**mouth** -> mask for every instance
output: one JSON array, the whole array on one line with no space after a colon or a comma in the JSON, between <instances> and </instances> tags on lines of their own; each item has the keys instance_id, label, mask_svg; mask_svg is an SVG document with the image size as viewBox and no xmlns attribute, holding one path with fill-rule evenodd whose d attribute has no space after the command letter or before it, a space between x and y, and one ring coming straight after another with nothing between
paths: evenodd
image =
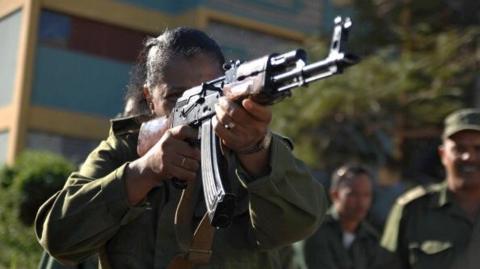
<instances>
[{"instance_id":1,"label":"mouth","mask_svg":"<svg viewBox=\"0 0 480 269\"><path fill-rule=\"evenodd\" d=\"M467 175L465 174L471 174L475 173L480 172L480 167L479 165L467 164L459 164L457 167L457 171L461 174Z\"/></svg>"}]
</instances>

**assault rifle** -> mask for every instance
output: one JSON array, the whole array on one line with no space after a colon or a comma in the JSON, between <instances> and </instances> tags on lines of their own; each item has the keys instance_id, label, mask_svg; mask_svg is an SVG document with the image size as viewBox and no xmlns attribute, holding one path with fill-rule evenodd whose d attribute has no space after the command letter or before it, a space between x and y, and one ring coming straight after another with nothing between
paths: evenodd
<instances>
[{"instance_id":1,"label":"assault rifle","mask_svg":"<svg viewBox=\"0 0 480 269\"><path fill-rule=\"evenodd\" d=\"M231 222L235 204L235 196L230 191L229 180L222 177L222 171L221 164L223 160L220 149L220 143L212 128L212 118L215 114L214 106L221 96L226 96L231 100L239 100L249 97L258 103L266 105L273 104L292 94L291 89L307 85L311 82L323 79L342 72L344 68L357 63L356 57L346 52L346 43L349 30L352 24L349 18L343 19L337 16L335 23L329 54L325 59L307 65L306 53L303 49L298 49L282 54L272 54L247 62L233 61L225 66L225 75L185 91L182 96L178 99L169 119L171 126L188 125L199 129L201 156L201 172L204 196L207 211L212 227L227 227ZM139 140L148 136L149 129L159 129L155 127L149 128L145 123L140 132ZM177 181L177 186L185 187Z\"/></svg>"}]
</instances>

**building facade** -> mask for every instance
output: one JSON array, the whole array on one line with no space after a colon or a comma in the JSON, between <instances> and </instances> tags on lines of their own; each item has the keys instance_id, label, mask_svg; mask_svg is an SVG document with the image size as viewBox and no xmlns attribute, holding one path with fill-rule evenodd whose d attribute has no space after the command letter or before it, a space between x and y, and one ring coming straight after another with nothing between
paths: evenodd
<instances>
[{"instance_id":1,"label":"building facade","mask_svg":"<svg viewBox=\"0 0 480 269\"><path fill-rule=\"evenodd\" d=\"M221 0L55 0L0 0L0 163L12 163L24 149L46 150L59 153L78 163L87 155L108 132L110 119L122 111L123 97L129 74L144 39L150 35L157 35L165 29L180 26L191 26L204 30L220 43L228 59L240 59L245 60L275 51L282 52L302 44L310 35L318 33L322 19L321 2L314 0L239 0L235 1Z\"/></svg>"}]
</instances>

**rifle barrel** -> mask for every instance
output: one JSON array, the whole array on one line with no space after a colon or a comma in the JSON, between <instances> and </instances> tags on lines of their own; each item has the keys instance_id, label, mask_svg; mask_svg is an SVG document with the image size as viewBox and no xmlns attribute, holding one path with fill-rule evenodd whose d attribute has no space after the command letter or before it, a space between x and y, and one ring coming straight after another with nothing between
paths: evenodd
<instances>
[{"instance_id":1,"label":"rifle barrel","mask_svg":"<svg viewBox=\"0 0 480 269\"><path fill-rule=\"evenodd\" d=\"M273 85L279 85L277 91L283 91L302 86L311 82L323 79L342 72L344 68L354 64L357 62L355 58L349 55L345 56L344 54L336 54L325 59L305 66L301 68L296 68L281 74L276 75L272 79Z\"/></svg>"}]
</instances>

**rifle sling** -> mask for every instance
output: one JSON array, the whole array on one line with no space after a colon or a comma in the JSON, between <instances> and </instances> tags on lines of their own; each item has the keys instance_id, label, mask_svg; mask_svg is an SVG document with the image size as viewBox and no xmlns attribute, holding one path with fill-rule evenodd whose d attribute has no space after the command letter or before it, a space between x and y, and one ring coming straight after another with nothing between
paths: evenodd
<instances>
[{"instance_id":1,"label":"rifle sling","mask_svg":"<svg viewBox=\"0 0 480 269\"><path fill-rule=\"evenodd\" d=\"M202 179L190 183L182 192L175 214L175 232L180 249L183 253L175 257L168 266L168 269L188 269L192 268L197 264L208 264L212 253L211 251L215 229L211 224L207 206L207 211L203 216L193 233L192 229L193 225L194 210L202 192L201 186L205 184L204 180L209 179L214 182L219 171L217 155L212 153L211 150L217 150L215 146L215 139L211 119L202 124ZM225 167L221 166L225 169L230 166ZM202 188L209 188L204 186Z\"/></svg>"},{"instance_id":2,"label":"rifle sling","mask_svg":"<svg viewBox=\"0 0 480 269\"><path fill-rule=\"evenodd\" d=\"M199 189L198 184L187 184L187 187L183 190L175 212L174 227L177 240L179 247L182 252L186 252L189 248L191 244L192 240L193 230L193 226L192 221L194 209L197 199L199 193Z\"/></svg>"},{"instance_id":3,"label":"rifle sling","mask_svg":"<svg viewBox=\"0 0 480 269\"><path fill-rule=\"evenodd\" d=\"M170 269L191 269L197 264L207 264L210 259L212 251L211 250L215 229L210 223L209 218L207 213L205 213L192 236L192 221L195 197L199 194L198 185L200 184L188 184L187 188L182 191L182 195L178 204L175 216L175 229L180 248L186 252L176 256L170 263L167 268Z\"/></svg>"}]
</instances>

